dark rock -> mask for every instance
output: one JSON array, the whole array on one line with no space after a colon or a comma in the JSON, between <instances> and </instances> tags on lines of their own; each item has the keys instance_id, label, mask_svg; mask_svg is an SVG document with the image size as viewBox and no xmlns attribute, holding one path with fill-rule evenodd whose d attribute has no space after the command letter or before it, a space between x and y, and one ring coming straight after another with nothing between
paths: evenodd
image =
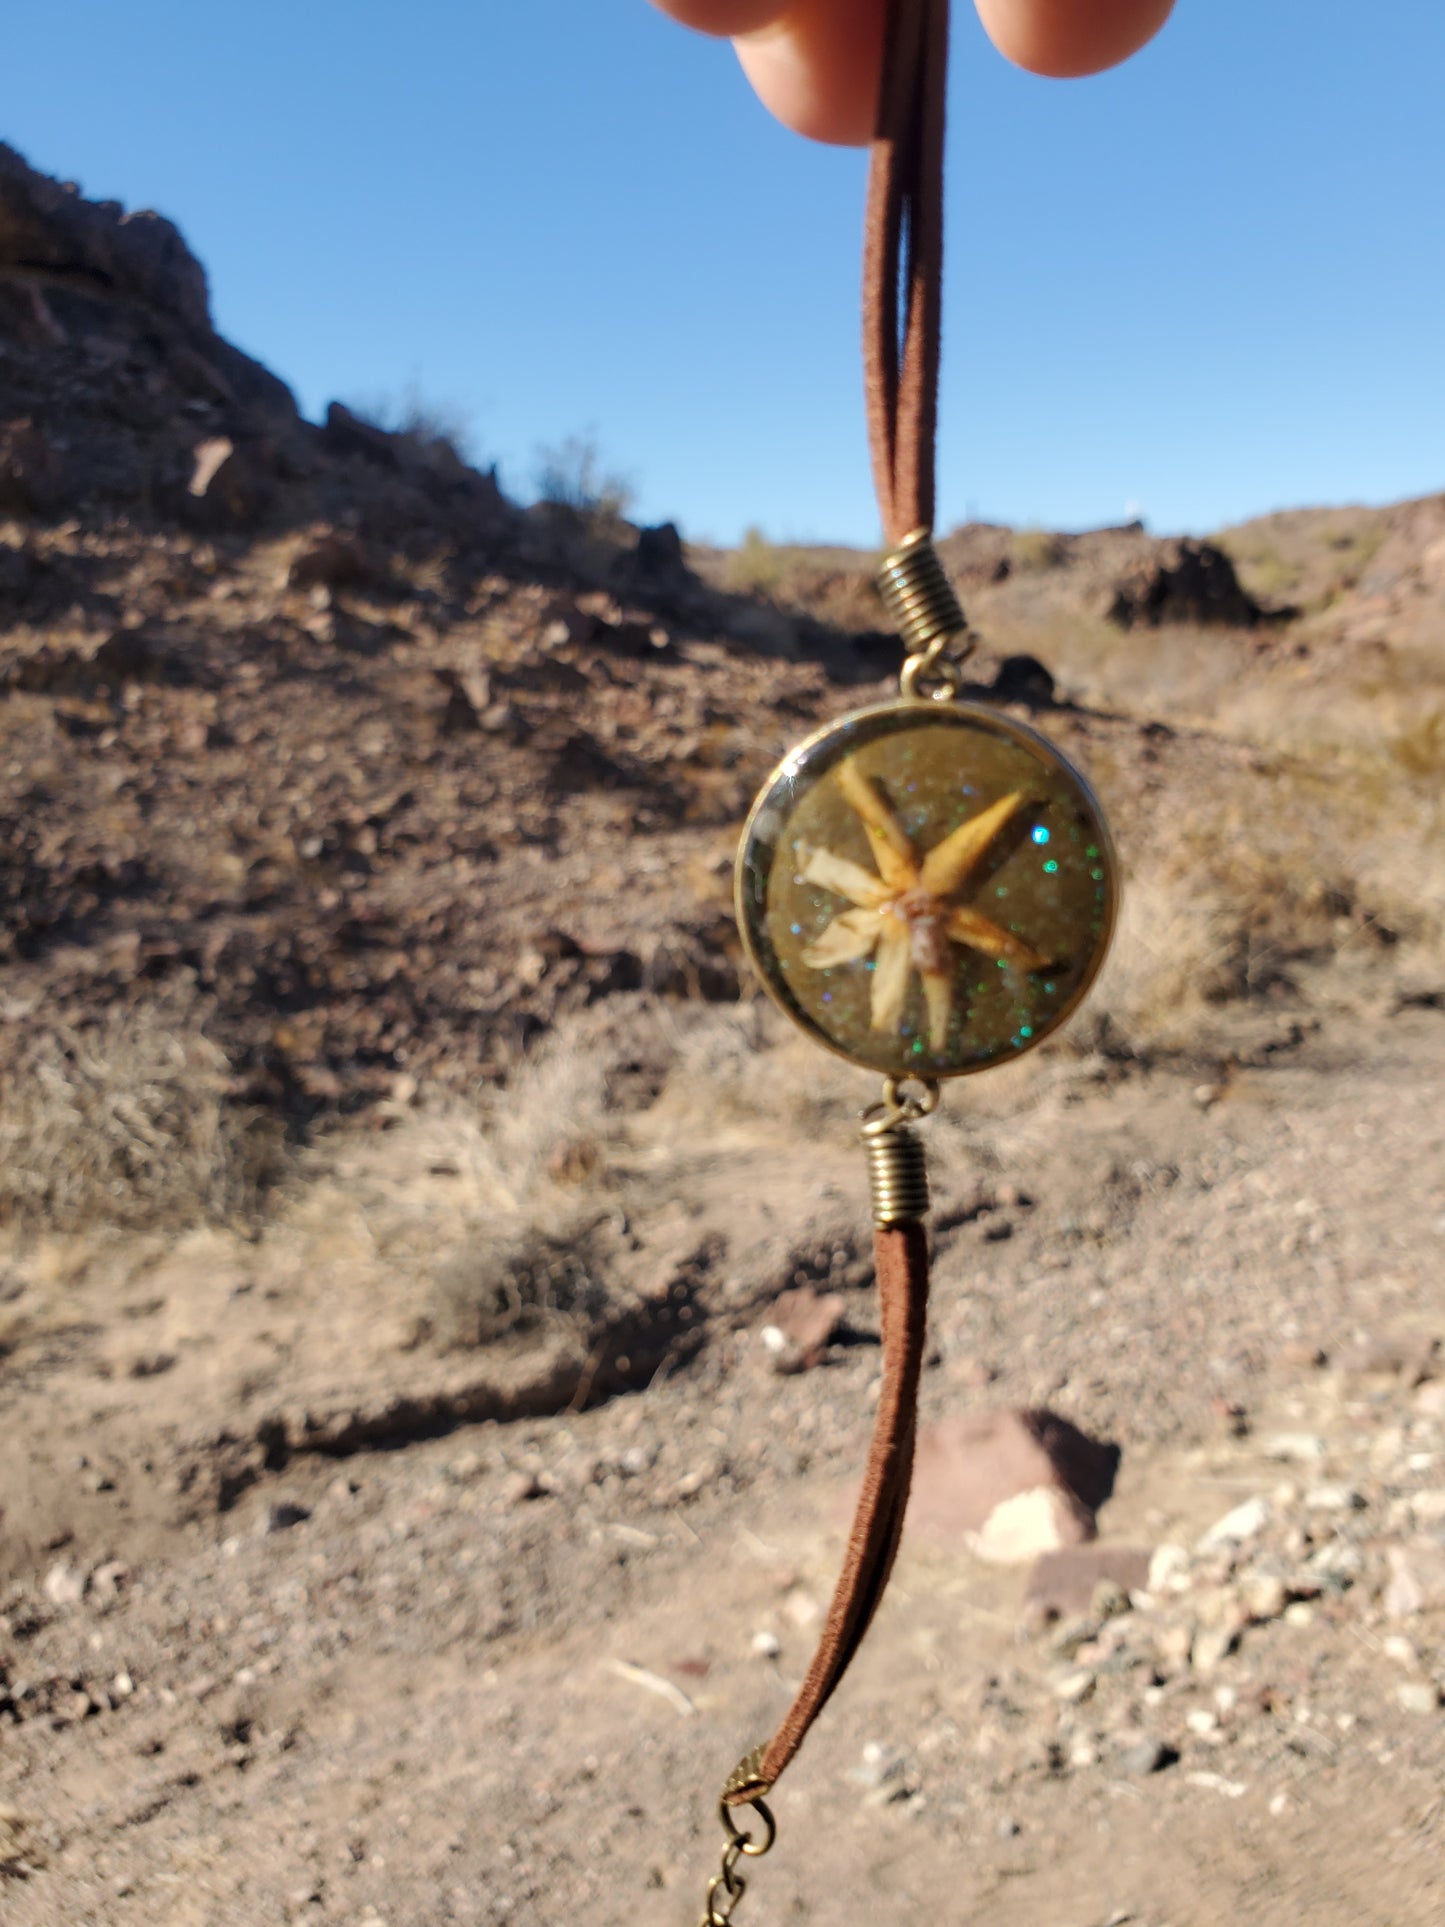
<instances>
[{"instance_id":1,"label":"dark rock","mask_svg":"<svg viewBox=\"0 0 1445 1927\"><path fill-rule=\"evenodd\" d=\"M32 420L20 419L0 426L0 513L48 517L59 513L68 491L65 467L53 445Z\"/></svg>"},{"instance_id":2,"label":"dark rock","mask_svg":"<svg viewBox=\"0 0 1445 1927\"><path fill-rule=\"evenodd\" d=\"M1025 654L1007 656L1000 664L995 676L991 692L997 700L1005 702L1020 702L1040 707L1052 704L1055 696L1055 683L1052 674L1035 656Z\"/></svg>"},{"instance_id":3,"label":"dark rock","mask_svg":"<svg viewBox=\"0 0 1445 1927\"><path fill-rule=\"evenodd\" d=\"M332 401L328 407L323 433L326 444L334 452L347 455L358 455L385 468L398 469L401 465L405 438L360 417L338 401Z\"/></svg>"},{"instance_id":4,"label":"dark rock","mask_svg":"<svg viewBox=\"0 0 1445 1927\"><path fill-rule=\"evenodd\" d=\"M1117 585L1107 607L1107 618L1125 628L1140 624L1156 626L1169 622L1213 623L1252 628L1267 619L1277 619L1277 612L1266 612L1239 584L1230 556L1214 545L1187 537L1160 544L1145 562L1132 569Z\"/></svg>"},{"instance_id":5,"label":"dark rock","mask_svg":"<svg viewBox=\"0 0 1445 1927\"><path fill-rule=\"evenodd\" d=\"M334 589L356 588L377 580L385 572L376 560L353 535L323 528L293 558L288 573L288 587L300 589L322 586Z\"/></svg>"},{"instance_id":6,"label":"dark rock","mask_svg":"<svg viewBox=\"0 0 1445 1927\"><path fill-rule=\"evenodd\" d=\"M311 1515L308 1508L298 1503L287 1501L276 1501L267 1507L263 1521L263 1532L269 1534L291 1529L308 1520Z\"/></svg>"}]
</instances>

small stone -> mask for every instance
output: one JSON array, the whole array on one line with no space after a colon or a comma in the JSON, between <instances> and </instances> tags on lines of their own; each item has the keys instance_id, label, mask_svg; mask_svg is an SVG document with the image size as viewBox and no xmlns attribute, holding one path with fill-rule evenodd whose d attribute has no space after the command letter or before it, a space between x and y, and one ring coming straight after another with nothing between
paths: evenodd
<instances>
[{"instance_id":1,"label":"small stone","mask_svg":"<svg viewBox=\"0 0 1445 1927\"><path fill-rule=\"evenodd\" d=\"M850 1770L848 1777L859 1785L875 1790L902 1782L906 1773L906 1758L897 1748L874 1741L864 1745L860 1766Z\"/></svg>"},{"instance_id":2,"label":"small stone","mask_svg":"<svg viewBox=\"0 0 1445 1927\"><path fill-rule=\"evenodd\" d=\"M1201 1673L1209 1673L1233 1651L1237 1642L1237 1632L1225 1625L1201 1629L1193 1642L1192 1661L1194 1668Z\"/></svg>"},{"instance_id":3,"label":"small stone","mask_svg":"<svg viewBox=\"0 0 1445 1927\"><path fill-rule=\"evenodd\" d=\"M1019 1836L1022 1830L1018 1821L1010 1816L1004 1816L999 1819L996 1826L996 1833L999 1841L1007 1841Z\"/></svg>"},{"instance_id":4,"label":"small stone","mask_svg":"<svg viewBox=\"0 0 1445 1927\"><path fill-rule=\"evenodd\" d=\"M309 1509L296 1502L283 1500L273 1502L266 1507L261 1524L262 1536L289 1530L309 1519L311 1515Z\"/></svg>"},{"instance_id":5,"label":"small stone","mask_svg":"<svg viewBox=\"0 0 1445 1927\"><path fill-rule=\"evenodd\" d=\"M1166 1595L1187 1590L1190 1583L1190 1557L1184 1546L1166 1542L1157 1548L1151 1558L1148 1571L1146 1589L1152 1595Z\"/></svg>"},{"instance_id":6,"label":"small stone","mask_svg":"<svg viewBox=\"0 0 1445 1927\"><path fill-rule=\"evenodd\" d=\"M750 1644L750 1650L754 1657L770 1661L778 1658L782 1650L780 1641L774 1633L766 1630L760 1630L753 1635Z\"/></svg>"},{"instance_id":7,"label":"small stone","mask_svg":"<svg viewBox=\"0 0 1445 1927\"><path fill-rule=\"evenodd\" d=\"M117 1598L124 1589L130 1577L129 1569L119 1560L109 1560L95 1567L89 1577L89 1590L92 1597L104 1604Z\"/></svg>"},{"instance_id":8,"label":"small stone","mask_svg":"<svg viewBox=\"0 0 1445 1927\"><path fill-rule=\"evenodd\" d=\"M1326 1482L1309 1487L1304 1496L1304 1503L1309 1510L1340 1513L1365 1509L1366 1499L1356 1488L1341 1482Z\"/></svg>"},{"instance_id":9,"label":"small stone","mask_svg":"<svg viewBox=\"0 0 1445 1927\"><path fill-rule=\"evenodd\" d=\"M1068 1765L1077 1769L1087 1769L1098 1764L1100 1756L1098 1746L1092 1739L1085 1736L1075 1740L1070 1747L1068 1755Z\"/></svg>"},{"instance_id":10,"label":"small stone","mask_svg":"<svg viewBox=\"0 0 1445 1927\"><path fill-rule=\"evenodd\" d=\"M1433 1488L1415 1493L1410 1500L1410 1510L1415 1524L1422 1527L1445 1525L1445 1488Z\"/></svg>"},{"instance_id":11,"label":"small stone","mask_svg":"<svg viewBox=\"0 0 1445 1927\"><path fill-rule=\"evenodd\" d=\"M805 1630L815 1624L822 1614L822 1609L817 1599L801 1587L793 1587L782 1600L781 1611L790 1624L800 1630Z\"/></svg>"},{"instance_id":12,"label":"small stone","mask_svg":"<svg viewBox=\"0 0 1445 1927\"><path fill-rule=\"evenodd\" d=\"M1317 1463L1325 1458L1327 1449L1325 1440L1320 1435L1302 1432L1286 1432L1272 1435L1263 1441L1263 1448L1266 1458L1293 1463Z\"/></svg>"},{"instance_id":13,"label":"small stone","mask_svg":"<svg viewBox=\"0 0 1445 1927\"><path fill-rule=\"evenodd\" d=\"M1423 1417L1445 1418L1445 1379L1422 1384L1416 1393L1414 1401L1414 1410Z\"/></svg>"},{"instance_id":14,"label":"small stone","mask_svg":"<svg viewBox=\"0 0 1445 1927\"><path fill-rule=\"evenodd\" d=\"M1282 1617L1284 1623L1297 1628L1304 1628L1313 1624L1317 1616L1315 1607L1309 1601L1297 1600L1286 1607Z\"/></svg>"},{"instance_id":15,"label":"small stone","mask_svg":"<svg viewBox=\"0 0 1445 1927\"><path fill-rule=\"evenodd\" d=\"M515 1473L507 1482L504 1488L504 1501L510 1505L518 1505L541 1499L549 1495L550 1488L537 1470L531 1469Z\"/></svg>"},{"instance_id":16,"label":"small stone","mask_svg":"<svg viewBox=\"0 0 1445 1927\"><path fill-rule=\"evenodd\" d=\"M1185 1722L1190 1732L1200 1737L1211 1735L1218 1731L1219 1723L1217 1714L1206 1708L1191 1708L1186 1714Z\"/></svg>"},{"instance_id":17,"label":"small stone","mask_svg":"<svg viewBox=\"0 0 1445 1927\"><path fill-rule=\"evenodd\" d=\"M651 1469L656 1457L655 1448L645 1443L639 1443L625 1449L618 1459L619 1470L626 1476L633 1477L643 1476Z\"/></svg>"},{"instance_id":18,"label":"small stone","mask_svg":"<svg viewBox=\"0 0 1445 1927\"><path fill-rule=\"evenodd\" d=\"M79 1604L84 1596L86 1588L86 1575L67 1561L60 1561L51 1567L46 1574L42 1583L42 1589L47 1599L56 1607L67 1608Z\"/></svg>"},{"instance_id":19,"label":"small stone","mask_svg":"<svg viewBox=\"0 0 1445 1927\"><path fill-rule=\"evenodd\" d=\"M1263 1623L1282 1616L1289 1602L1289 1592L1282 1579L1276 1575L1256 1572L1247 1574L1240 1582L1240 1597L1252 1620L1257 1623Z\"/></svg>"},{"instance_id":20,"label":"small stone","mask_svg":"<svg viewBox=\"0 0 1445 1927\"><path fill-rule=\"evenodd\" d=\"M110 1684L109 1691L113 1701L120 1702L132 1697L135 1690L134 1681L128 1672L123 1671L114 1676Z\"/></svg>"},{"instance_id":21,"label":"small stone","mask_svg":"<svg viewBox=\"0 0 1445 1927\"><path fill-rule=\"evenodd\" d=\"M819 1363L845 1321L846 1300L838 1293L820 1294L810 1286L801 1286L782 1293L772 1308L772 1320L764 1329L764 1342L773 1356L775 1369L784 1374L812 1368Z\"/></svg>"},{"instance_id":22,"label":"small stone","mask_svg":"<svg viewBox=\"0 0 1445 1927\"><path fill-rule=\"evenodd\" d=\"M1396 1663L1412 1669L1419 1663L1419 1653L1412 1641L1402 1635L1394 1634L1385 1637L1381 1644L1382 1654Z\"/></svg>"},{"instance_id":23,"label":"small stone","mask_svg":"<svg viewBox=\"0 0 1445 1927\"><path fill-rule=\"evenodd\" d=\"M1398 1620L1445 1605L1445 1544L1429 1537L1415 1537L1405 1543L1388 1545L1385 1552L1392 1572L1383 1596L1387 1616Z\"/></svg>"},{"instance_id":24,"label":"small stone","mask_svg":"<svg viewBox=\"0 0 1445 1927\"><path fill-rule=\"evenodd\" d=\"M1416 1715L1430 1715L1437 1711L1441 1703L1439 1690L1433 1682L1419 1681L1408 1681L1396 1687L1396 1699L1403 1710Z\"/></svg>"},{"instance_id":25,"label":"small stone","mask_svg":"<svg viewBox=\"0 0 1445 1927\"><path fill-rule=\"evenodd\" d=\"M1260 1534L1271 1519L1269 1502L1261 1495L1241 1503L1216 1521L1198 1542L1200 1550L1213 1550L1222 1546L1244 1543Z\"/></svg>"},{"instance_id":26,"label":"small stone","mask_svg":"<svg viewBox=\"0 0 1445 1927\"><path fill-rule=\"evenodd\" d=\"M1283 1344L1276 1355L1276 1361L1282 1368L1296 1370L1319 1370L1328 1364L1328 1354L1319 1346L1309 1341L1296 1339Z\"/></svg>"},{"instance_id":27,"label":"small stone","mask_svg":"<svg viewBox=\"0 0 1445 1927\"><path fill-rule=\"evenodd\" d=\"M1161 1661L1176 1668L1182 1668L1190 1664L1195 1638L1195 1629L1190 1623L1177 1622L1160 1627L1155 1637L1156 1650Z\"/></svg>"},{"instance_id":28,"label":"small stone","mask_svg":"<svg viewBox=\"0 0 1445 1927\"><path fill-rule=\"evenodd\" d=\"M1148 1737L1129 1747L1119 1755L1117 1765L1122 1772L1133 1777L1148 1777L1178 1762L1179 1755L1175 1749L1157 1738Z\"/></svg>"},{"instance_id":29,"label":"small stone","mask_svg":"<svg viewBox=\"0 0 1445 1927\"><path fill-rule=\"evenodd\" d=\"M1068 1672L1054 1682L1052 1688L1054 1696L1065 1704L1074 1705L1082 1703L1093 1694L1096 1682L1096 1674L1088 1668L1079 1668Z\"/></svg>"}]
</instances>

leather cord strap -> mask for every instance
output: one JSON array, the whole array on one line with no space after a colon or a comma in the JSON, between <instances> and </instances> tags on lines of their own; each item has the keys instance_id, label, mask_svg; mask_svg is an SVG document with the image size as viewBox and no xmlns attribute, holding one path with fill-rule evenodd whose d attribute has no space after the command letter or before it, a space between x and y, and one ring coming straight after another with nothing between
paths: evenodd
<instances>
[{"instance_id":1,"label":"leather cord strap","mask_svg":"<svg viewBox=\"0 0 1445 1927\"><path fill-rule=\"evenodd\" d=\"M729 1804L744 1804L774 1784L794 1755L856 1653L886 1587L900 1540L913 1467L919 1382L924 1350L928 1285L928 1250L924 1227L912 1224L879 1229L874 1236L882 1334L883 1372L873 1436L845 1557L820 1642L806 1678L772 1740L746 1761L723 1796Z\"/></svg>"},{"instance_id":2,"label":"leather cord strap","mask_svg":"<svg viewBox=\"0 0 1445 1927\"><path fill-rule=\"evenodd\" d=\"M883 527L890 549L915 531L932 527L941 297L944 123L949 0L890 0L875 138L872 144L865 229L863 309L865 380L870 449ZM912 1474L928 1292L928 1240L920 1223L879 1228L874 1237L882 1332L883 1374L871 1445L846 1553L819 1645L804 1681L774 1737L747 1757L730 1778L723 1795L725 1806L745 1805L764 1795L787 1767L857 1651L886 1588L900 1541Z\"/></svg>"},{"instance_id":3,"label":"leather cord strap","mask_svg":"<svg viewBox=\"0 0 1445 1927\"><path fill-rule=\"evenodd\" d=\"M872 143L865 224L863 307L865 395L874 480L887 546L894 549L913 531L932 528L943 255L943 169L949 18L949 0L890 0L875 136Z\"/></svg>"}]
</instances>

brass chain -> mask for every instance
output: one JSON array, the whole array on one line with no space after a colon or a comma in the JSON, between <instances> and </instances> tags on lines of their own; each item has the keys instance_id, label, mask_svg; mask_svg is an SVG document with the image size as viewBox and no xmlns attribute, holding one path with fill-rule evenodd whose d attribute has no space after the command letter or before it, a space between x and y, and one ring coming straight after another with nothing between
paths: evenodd
<instances>
[{"instance_id":1,"label":"brass chain","mask_svg":"<svg viewBox=\"0 0 1445 1927\"><path fill-rule=\"evenodd\" d=\"M742 1858L759 1858L770 1850L776 1838L776 1824L766 1803L760 1798L748 1802L762 1822L763 1832L760 1838L739 1827L733 1817L733 1808L725 1801L719 1806L726 1837L720 1871L709 1881L704 1912L698 1927L729 1927L735 1907L746 1891L747 1880L738 1867Z\"/></svg>"}]
</instances>

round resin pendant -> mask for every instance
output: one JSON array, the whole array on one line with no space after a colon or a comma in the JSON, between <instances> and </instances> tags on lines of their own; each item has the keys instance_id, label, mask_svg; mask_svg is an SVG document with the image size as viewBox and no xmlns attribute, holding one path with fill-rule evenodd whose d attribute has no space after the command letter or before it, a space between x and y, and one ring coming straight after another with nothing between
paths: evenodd
<instances>
[{"instance_id":1,"label":"round resin pendant","mask_svg":"<svg viewBox=\"0 0 1445 1927\"><path fill-rule=\"evenodd\" d=\"M771 996L815 1039L856 1064L895 1077L946 1078L987 1068L1040 1042L1072 1013L1102 964L1114 923L1117 889L1114 850L1099 806L1083 778L1041 735L979 705L914 701L862 710L823 729L790 752L765 785L748 818L736 871L737 908L743 940Z\"/></svg>"}]
</instances>

